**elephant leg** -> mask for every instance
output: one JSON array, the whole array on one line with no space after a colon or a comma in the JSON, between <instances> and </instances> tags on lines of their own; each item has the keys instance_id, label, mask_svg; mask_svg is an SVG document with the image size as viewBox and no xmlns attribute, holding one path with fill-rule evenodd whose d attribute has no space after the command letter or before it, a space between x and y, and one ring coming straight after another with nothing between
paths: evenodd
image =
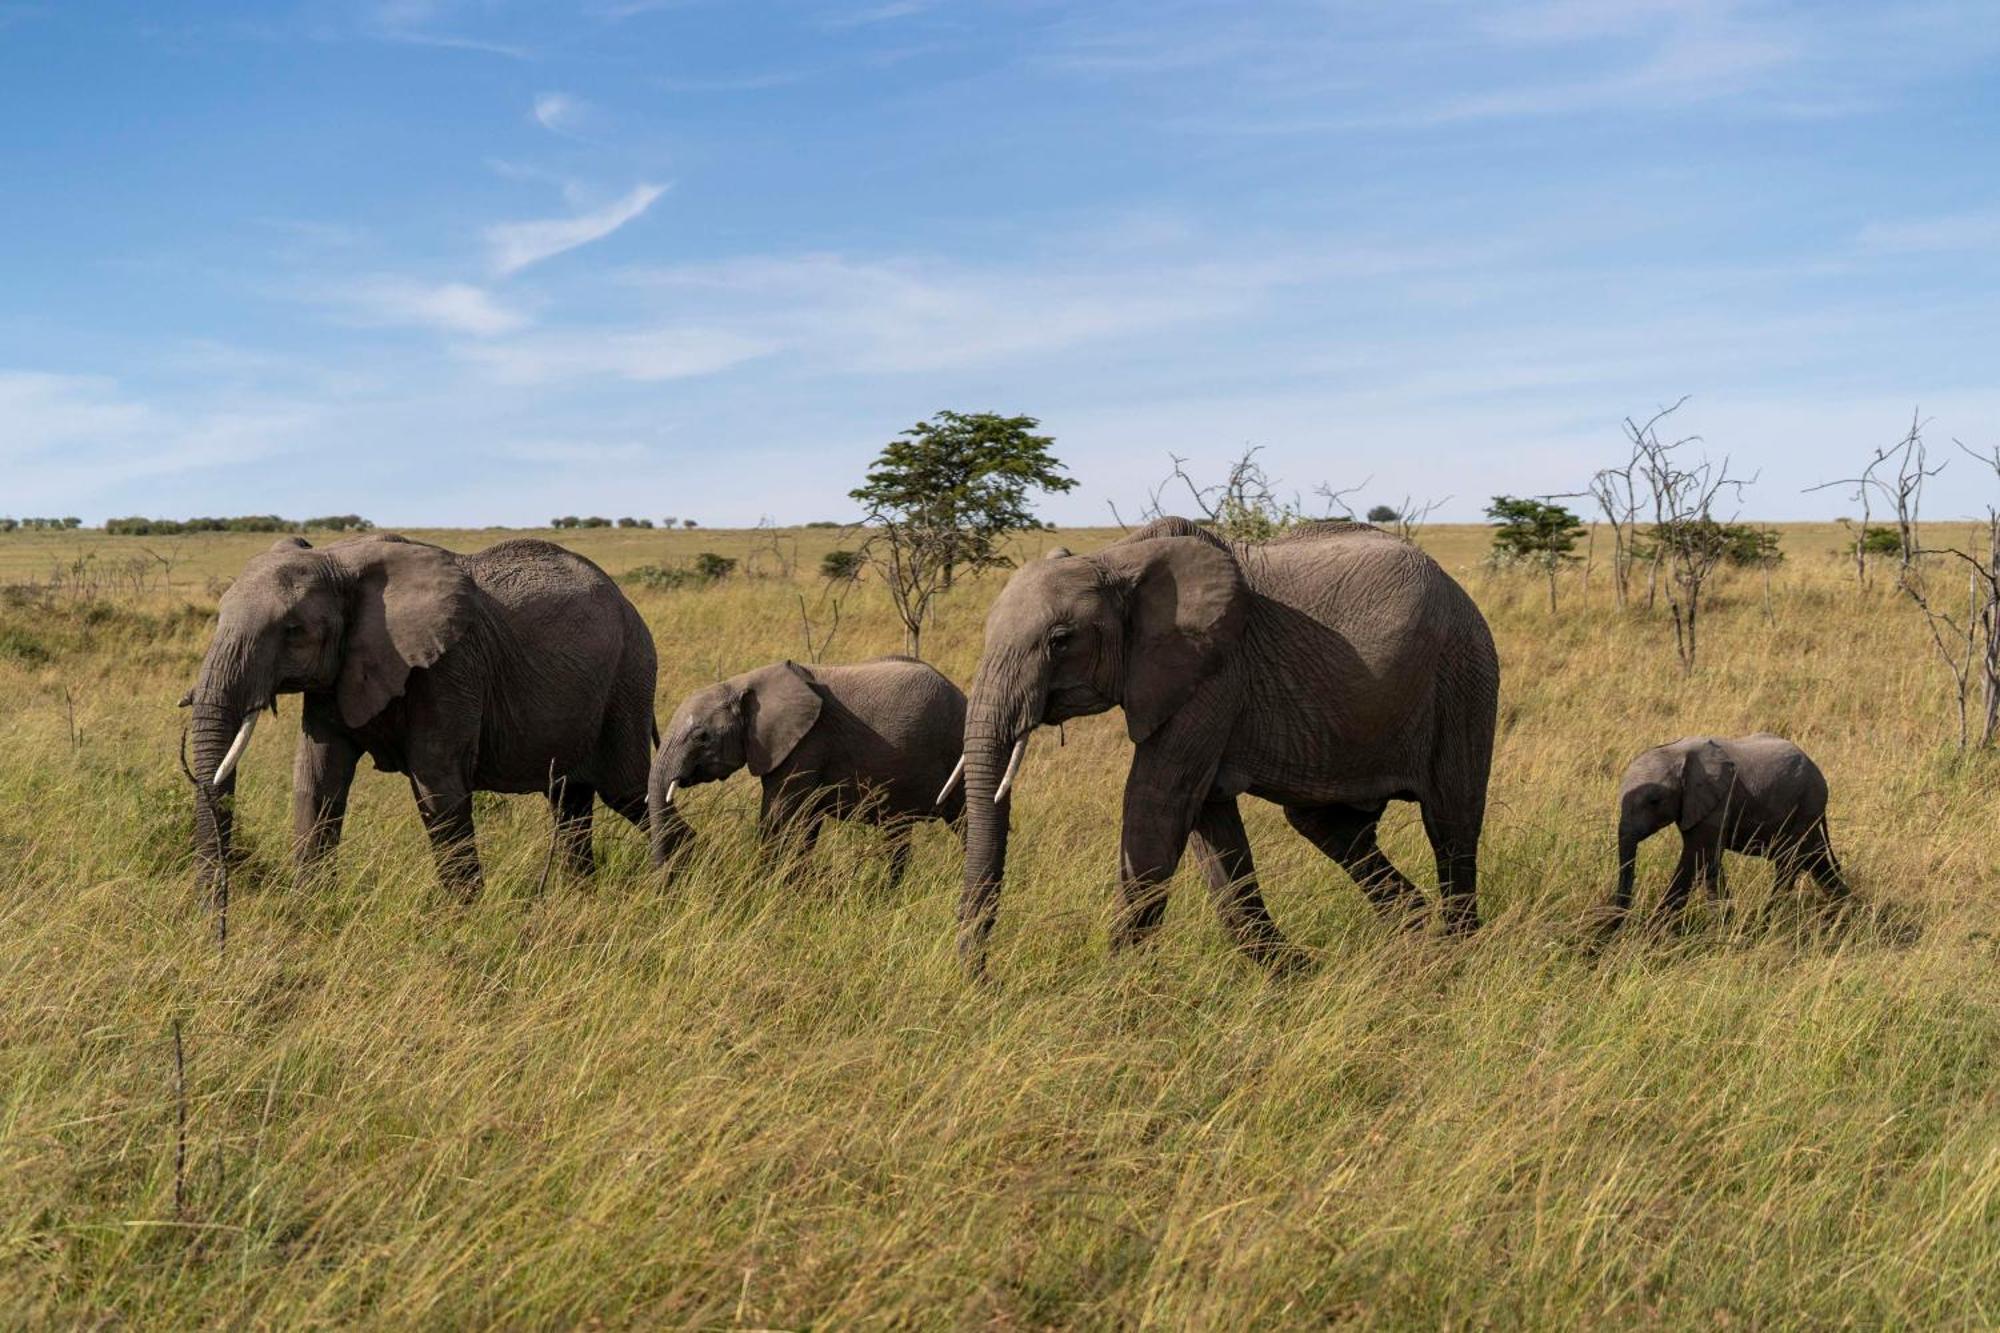
<instances>
[{"instance_id":1,"label":"elephant leg","mask_svg":"<svg viewBox=\"0 0 2000 1333\"><path fill-rule=\"evenodd\" d=\"M1805 871L1811 876L1830 899L1845 899L1851 892L1831 846L1827 825L1822 821L1809 838L1803 861Z\"/></svg>"},{"instance_id":2,"label":"elephant leg","mask_svg":"<svg viewBox=\"0 0 2000 1333\"><path fill-rule=\"evenodd\" d=\"M1682 852L1656 914L1661 921L1677 921L1685 909L1697 880L1710 881L1709 862L1717 858L1706 853L1701 843L1684 835Z\"/></svg>"},{"instance_id":3,"label":"elephant leg","mask_svg":"<svg viewBox=\"0 0 2000 1333\"><path fill-rule=\"evenodd\" d=\"M1382 914L1409 928L1420 927L1424 918L1425 902L1421 891L1381 851L1377 838L1381 809L1371 811L1347 804L1310 807L1285 807L1286 818L1293 827L1324 854L1341 866Z\"/></svg>"},{"instance_id":4,"label":"elephant leg","mask_svg":"<svg viewBox=\"0 0 2000 1333\"><path fill-rule=\"evenodd\" d=\"M1199 810L1192 833L1191 847L1206 877L1216 912L1237 946L1252 960L1267 966L1275 966L1289 957L1292 950L1270 916L1259 887L1249 843L1236 799L1211 799Z\"/></svg>"},{"instance_id":5,"label":"elephant leg","mask_svg":"<svg viewBox=\"0 0 2000 1333\"><path fill-rule=\"evenodd\" d=\"M559 779L557 785L548 795L554 824L554 835L561 850L565 873L577 879L587 879L594 875L595 868L592 841L594 791L589 785L569 779Z\"/></svg>"},{"instance_id":6,"label":"elephant leg","mask_svg":"<svg viewBox=\"0 0 2000 1333\"><path fill-rule=\"evenodd\" d=\"M648 830L647 795L642 785L638 790L617 791L598 789L597 796L608 808L642 831Z\"/></svg>"},{"instance_id":7,"label":"elephant leg","mask_svg":"<svg viewBox=\"0 0 2000 1333\"><path fill-rule=\"evenodd\" d=\"M900 821L888 825L886 830L888 857L887 889L893 892L899 887L907 872L911 858L914 824L908 821Z\"/></svg>"},{"instance_id":8,"label":"elephant leg","mask_svg":"<svg viewBox=\"0 0 2000 1333\"><path fill-rule=\"evenodd\" d=\"M478 896L484 884L476 847L470 782L456 775L427 779L412 775L411 786L432 848L438 874L445 887L469 903Z\"/></svg>"},{"instance_id":9,"label":"elephant leg","mask_svg":"<svg viewBox=\"0 0 2000 1333\"><path fill-rule=\"evenodd\" d=\"M1193 825L1193 813L1185 804L1185 787L1177 789L1151 772L1151 766L1136 762L1126 785L1121 836L1117 910L1111 936L1111 948L1117 952L1149 941L1162 922L1167 904L1168 884L1179 865Z\"/></svg>"},{"instance_id":10,"label":"elephant leg","mask_svg":"<svg viewBox=\"0 0 2000 1333\"><path fill-rule=\"evenodd\" d=\"M309 704L295 755L293 782L294 866L296 880L303 885L321 872L339 844L352 781L361 751L352 739L318 709Z\"/></svg>"},{"instance_id":11,"label":"elephant leg","mask_svg":"<svg viewBox=\"0 0 2000 1333\"><path fill-rule=\"evenodd\" d=\"M1454 935L1468 934L1478 929L1480 923L1477 908L1477 851L1481 828L1478 820L1448 817L1429 802L1420 807L1425 829L1433 851L1440 894L1440 908L1445 932Z\"/></svg>"},{"instance_id":12,"label":"elephant leg","mask_svg":"<svg viewBox=\"0 0 2000 1333\"><path fill-rule=\"evenodd\" d=\"M1805 851L1801 846L1789 843L1772 851L1770 858L1773 868L1772 900L1773 906L1794 888L1805 867Z\"/></svg>"},{"instance_id":13,"label":"elephant leg","mask_svg":"<svg viewBox=\"0 0 2000 1333\"><path fill-rule=\"evenodd\" d=\"M790 877L801 873L818 839L824 812L816 807L810 798L794 795L797 784L778 785L766 783L759 816L759 839L765 861L781 876Z\"/></svg>"}]
</instances>

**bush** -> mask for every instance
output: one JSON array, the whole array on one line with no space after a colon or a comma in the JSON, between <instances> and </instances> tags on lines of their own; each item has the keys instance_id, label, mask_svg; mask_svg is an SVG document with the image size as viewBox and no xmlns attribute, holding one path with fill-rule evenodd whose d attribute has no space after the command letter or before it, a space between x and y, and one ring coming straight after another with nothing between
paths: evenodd
<instances>
[{"instance_id":1,"label":"bush","mask_svg":"<svg viewBox=\"0 0 2000 1333\"><path fill-rule=\"evenodd\" d=\"M44 665L53 660L53 653L37 639L24 630L12 626L0 627L0 658L11 658L30 666Z\"/></svg>"},{"instance_id":2,"label":"bush","mask_svg":"<svg viewBox=\"0 0 2000 1333\"><path fill-rule=\"evenodd\" d=\"M653 520L630 517L621 517L616 520L616 527L623 529L633 528L644 529L652 529L655 525Z\"/></svg>"},{"instance_id":3,"label":"bush","mask_svg":"<svg viewBox=\"0 0 2000 1333\"><path fill-rule=\"evenodd\" d=\"M1901 536L1896 528L1883 525L1870 525L1866 529L1862 539L1862 549L1865 554L1874 555L1900 556L1902 551Z\"/></svg>"},{"instance_id":4,"label":"bush","mask_svg":"<svg viewBox=\"0 0 2000 1333\"><path fill-rule=\"evenodd\" d=\"M619 577L621 582L653 590L670 590L705 585L725 578L737 568L738 560L710 552L703 552L696 556L689 567L668 568L655 565L648 565L632 568Z\"/></svg>"},{"instance_id":5,"label":"bush","mask_svg":"<svg viewBox=\"0 0 2000 1333\"><path fill-rule=\"evenodd\" d=\"M859 551L840 549L826 552L820 563L820 575L829 581L850 583L858 579L865 566L865 557Z\"/></svg>"},{"instance_id":6,"label":"bush","mask_svg":"<svg viewBox=\"0 0 2000 1333\"><path fill-rule=\"evenodd\" d=\"M1382 503L1369 508L1366 515L1367 521L1374 524L1393 523L1399 521L1401 514L1393 507Z\"/></svg>"},{"instance_id":7,"label":"bush","mask_svg":"<svg viewBox=\"0 0 2000 1333\"><path fill-rule=\"evenodd\" d=\"M693 569L695 575L705 581L715 581L726 577L734 571L738 563L736 559L723 556L713 552L701 552L694 558Z\"/></svg>"},{"instance_id":8,"label":"bush","mask_svg":"<svg viewBox=\"0 0 2000 1333\"><path fill-rule=\"evenodd\" d=\"M1783 560L1779 534L1776 529L1744 524L1721 525L1725 541L1724 560L1731 565L1753 567L1777 564Z\"/></svg>"},{"instance_id":9,"label":"bush","mask_svg":"<svg viewBox=\"0 0 2000 1333\"><path fill-rule=\"evenodd\" d=\"M808 521L803 526L808 529L836 529L847 526L837 521L827 520Z\"/></svg>"},{"instance_id":10,"label":"bush","mask_svg":"<svg viewBox=\"0 0 2000 1333\"><path fill-rule=\"evenodd\" d=\"M667 590L683 588L701 581L693 571L685 568L668 569L655 565L645 565L630 570L621 576L619 581L652 590Z\"/></svg>"},{"instance_id":11,"label":"bush","mask_svg":"<svg viewBox=\"0 0 2000 1333\"><path fill-rule=\"evenodd\" d=\"M681 528L691 530L699 526L696 520L689 518L681 521Z\"/></svg>"},{"instance_id":12,"label":"bush","mask_svg":"<svg viewBox=\"0 0 2000 1333\"><path fill-rule=\"evenodd\" d=\"M1679 547L1694 552L1717 551L1723 562L1735 567L1755 567L1779 563L1784 559L1777 530L1748 524L1727 524L1711 519L1690 519L1680 523L1648 528L1632 540L1631 553L1635 561L1652 560L1663 544L1670 552ZM1893 554L1900 549L1893 529L1885 529L1890 535L1888 550Z\"/></svg>"},{"instance_id":13,"label":"bush","mask_svg":"<svg viewBox=\"0 0 2000 1333\"><path fill-rule=\"evenodd\" d=\"M306 518L302 525L305 529L315 531L352 532L369 532L375 530L375 524L359 515L347 514Z\"/></svg>"}]
</instances>

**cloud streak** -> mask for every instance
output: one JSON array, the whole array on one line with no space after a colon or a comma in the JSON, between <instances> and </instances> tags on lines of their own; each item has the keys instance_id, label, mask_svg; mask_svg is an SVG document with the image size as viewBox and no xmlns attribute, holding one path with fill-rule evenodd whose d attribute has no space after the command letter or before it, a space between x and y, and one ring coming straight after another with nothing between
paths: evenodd
<instances>
[{"instance_id":1,"label":"cloud streak","mask_svg":"<svg viewBox=\"0 0 2000 1333\"><path fill-rule=\"evenodd\" d=\"M414 327L485 338L515 332L527 326L530 321L482 287L460 282L426 283L392 276L361 281L319 294L319 299L337 310L349 322L366 327Z\"/></svg>"},{"instance_id":2,"label":"cloud streak","mask_svg":"<svg viewBox=\"0 0 2000 1333\"><path fill-rule=\"evenodd\" d=\"M534 386L584 379L611 379L639 383L656 383L715 374L771 353L775 345L739 332L696 326L671 326L654 328L553 332L500 342L467 345L457 348L457 356L495 383L513 386Z\"/></svg>"},{"instance_id":3,"label":"cloud streak","mask_svg":"<svg viewBox=\"0 0 2000 1333\"><path fill-rule=\"evenodd\" d=\"M620 198L598 209L567 218L500 223L488 228L485 236L493 269L503 277L571 250L601 240L643 215L666 190L665 186L642 183Z\"/></svg>"}]
</instances>

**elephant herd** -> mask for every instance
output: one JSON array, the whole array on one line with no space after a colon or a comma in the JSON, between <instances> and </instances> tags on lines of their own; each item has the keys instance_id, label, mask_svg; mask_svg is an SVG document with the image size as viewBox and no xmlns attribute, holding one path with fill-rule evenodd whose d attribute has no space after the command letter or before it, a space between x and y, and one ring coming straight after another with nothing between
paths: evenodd
<instances>
[{"instance_id":1,"label":"elephant herd","mask_svg":"<svg viewBox=\"0 0 2000 1333\"><path fill-rule=\"evenodd\" d=\"M825 817L865 819L888 830L892 883L904 873L913 822L936 817L962 829L965 845L958 951L971 974L983 973L1007 858L1011 796L1036 729L1121 707L1134 751L1123 798L1114 947L1143 942L1162 921L1168 882L1191 847L1225 927L1247 956L1280 969L1300 960L1266 911L1238 803L1247 794L1279 804L1291 826L1353 878L1378 908L1412 924L1430 916L1422 891L1382 853L1376 827L1389 800L1415 801L1436 861L1439 923L1451 934L1476 928L1477 862L1495 730L1500 665L1486 621L1466 591L1418 548L1362 523L1309 523L1264 543L1229 543L1184 518L1160 518L1088 557L1059 550L1016 571L991 609L970 697L933 669L908 657L809 667L782 661L709 686L683 701L662 734L653 721L657 660L650 630L613 581L587 559L543 540L510 540L468 556L382 533L317 548L288 537L251 561L222 598L213 639L192 690L197 867L206 885L228 860L236 768L259 718L284 692L303 695L293 779L294 859L302 880L322 870L338 841L359 757L408 778L444 884L469 899L482 885L473 827L473 791L545 794L568 869L589 874L595 800L649 832L655 863L671 875L694 838L674 795L746 767L764 783L760 833L810 845ZM1824 777L1795 745L1764 734L1729 740L1690 737L1639 756L1620 794L1618 889L1604 919L1613 928L1629 909L1638 842L1674 823L1684 850L1662 908L1677 912L1698 880L1719 889L1723 850L1770 856L1783 886L1806 872L1832 894L1846 891L1826 835Z\"/></svg>"}]
</instances>

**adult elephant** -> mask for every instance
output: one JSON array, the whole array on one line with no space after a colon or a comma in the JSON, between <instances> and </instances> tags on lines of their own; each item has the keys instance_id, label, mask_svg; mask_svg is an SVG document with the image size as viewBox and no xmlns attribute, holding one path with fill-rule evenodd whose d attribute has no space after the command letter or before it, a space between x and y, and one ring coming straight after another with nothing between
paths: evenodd
<instances>
[{"instance_id":1,"label":"adult elephant","mask_svg":"<svg viewBox=\"0 0 2000 1333\"><path fill-rule=\"evenodd\" d=\"M301 877L328 856L338 843L354 770L365 753L380 770L407 774L444 883L470 899L482 886L471 811L474 790L547 794L560 824L568 867L588 874L593 795L643 829L656 671L653 641L635 609L606 575L587 559L545 541L512 539L470 556L380 533L316 549L300 538L285 538L251 561L221 599L216 632L187 700L194 709L195 847L205 886L229 854L236 768L261 712L287 692L304 695L293 779L294 859Z\"/></svg>"},{"instance_id":2,"label":"adult elephant","mask_svg":"<svg viewBox=\"0 0 2000 1333\"><path fill-rule=\"evenodd\" d=\"M1454 933L1476 928L1476 870L1495 723L1499 664L1488 626L1468 594L1422 551L1370 526L1344 522L1312 523L1265 544L1226 543L1186 519L1163 517L1088 558L1059 551L1016 572L991 609L967 714L965 763L968 833L958 948L970 972L982 973L1005 865L1011 788L1034 728L1122 706L1135 751L1124 793L1115 948L1142 941L1165 912L1165 887L1191 837L1222 920L1244 952L1270 965L1293 957L1262 899L1237 802L1246 793L1280 804L1293 827L1349 872L1379 907L1419 921L1423 896L1378 848L1377 823L1389 799L1416 801L1436 857L1443 922Z\"/></svg>"}]
</instances>

